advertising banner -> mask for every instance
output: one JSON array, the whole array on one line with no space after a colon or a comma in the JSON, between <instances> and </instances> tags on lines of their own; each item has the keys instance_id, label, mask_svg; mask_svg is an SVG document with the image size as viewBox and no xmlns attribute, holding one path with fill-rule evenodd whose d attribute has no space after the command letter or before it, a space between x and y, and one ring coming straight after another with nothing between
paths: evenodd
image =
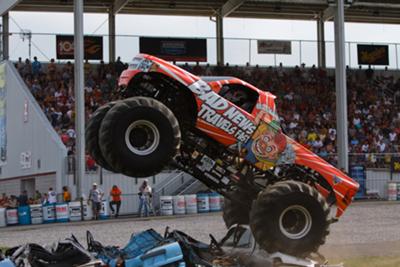
<instances>
[{"instance_id":1,"label":"advertising banner","mask_svg":"<svg viewBox=\"0 0 400 267\"><path fill-rule=\"evenodd\" d=\"M257 40L258 55L259 54L291 54L291 41L287 41L267 40Z\"/></svg>"},{"instance_id":2,"label":"advertising banner","mask_svg":"<svg viewBox=\"0 0 400 267\"><path fill-rule=\"evenodd\" d=\"M91 36L84 36L84 58L90 60L103 60L103 37ZM56 49L57 59L74 59L74 35L56 35Z\"/></svg>"},{"instance_id":3,"label":"advertising banner","mask_svg":"<svg viewBox=\"0 0 400 267\"><path fill-rule=\"evenodd\" d=\"M388 45L366 45L359 44L357 45L358 59L358 64L361 65L389 65L389 49Z\"/></svg>"},{"instance_id":4,"label":"advertising banner","mask_svg":"<svg viewBox=\"0 0 400 267\"><path fill-rule=\"evenodd\" d=\"M4 164L6 162L7 146L6 124L6 64L2 63L4 64L0 64L0 166Z\"/></svg>"},{"instance_id":5,"label":"advertising banner","mask_svg":"<svg viewBox=\"0 0 400 267\"><path fill-rule=\"evenodd\" d=\"M207 62L207 40L205 39L174 38L162 38L144 37L140 37L140 53L144 53L153 55L169 61L180 61L203 62Z\"/></svg>"}]
</instances>

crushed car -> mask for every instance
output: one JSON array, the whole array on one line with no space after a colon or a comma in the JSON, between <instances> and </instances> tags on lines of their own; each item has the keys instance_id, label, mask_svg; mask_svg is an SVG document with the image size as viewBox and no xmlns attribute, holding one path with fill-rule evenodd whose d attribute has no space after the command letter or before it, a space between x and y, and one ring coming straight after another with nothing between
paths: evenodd
<instances>
[{"instance_id":1,"label":"crushed car","mask_svg":"<svg viewBox=\"0 0 400 267\"><path fill-rule=\"evenodd\" d=\"M201 242L178 230L170 231L168 226L163 236L154 230L150 229L133 235L123 248L111 245L104 245L94 239L93 235L87 230L87 250L83 247L73 235L69 238L59 242L48 248L35 244L30 243L7 250L4 257L0 254L0 267L39 267L43 266L58 267L170 267L269 267L279 266L320 267L343 267L343 265L328 265L326 260L320 254L318 259L300 258L281 253L267 254L256 242L248 225L236 225L231 227L223 238L219 242L210 234L210 244Z\"/></svg>"}]
</instances>

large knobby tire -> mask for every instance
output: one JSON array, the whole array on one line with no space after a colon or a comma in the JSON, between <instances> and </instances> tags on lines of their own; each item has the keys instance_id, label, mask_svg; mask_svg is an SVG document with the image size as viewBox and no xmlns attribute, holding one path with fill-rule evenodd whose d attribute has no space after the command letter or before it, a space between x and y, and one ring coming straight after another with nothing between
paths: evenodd
<instances>
[{"instance_id":1,"label":"large knobby tire","mask_svg":"<svg viewBox=\"0 0 400 267\"><path fill-rule=\"evenodd\" d=\"M324 197L313 187L305 183L294 181L283 181L275 184L267 188L259 194L257 199L253 204L250 214L250 226L256 241L259 245L269 253L278 252L286 253L291 255L303 257L317 251L320 246L325 243L326 236L329 234L329 224L328 217L330 209Z\"/></svg>"},{"instance_id":2,"label":"large knobby tire","mask_svg":"<svg viewBox=\"0 0 400 267\"><path fill-rule=\"evenodd\" d=\"M116 103L107 113L101 124L99 135L100 139L100 146L102 153L106 160L112 167L116 171L131 177L147 177L159 173L171 160L179 150L181 135L178 121L170 109L169 109L162 103L154 99L145 97L132 97Z\"/></svg>"},{"instance_id":3,"label":"large knobby tire","mask_svg":"<svg viewBox=\"0 0 400 267\"><path fill-rule=\"evenodd\" d=\"M248 225L250 220L249 216L251 208L252 200L244 191L239 188L236 188L227 194L229 195L224 199L223 218L225 224L228 229L232 226L236 224Z\"/></svg>"},{"instance_id":4,"label":"large knobby tire","mask_svg":"<svg viewBox=\"0 0 400 267\"><path fill-rule=\"evenodd\" d=\"M115 102L111 102L98 108L88 122L85 131L86 149L91 156L96 162L100 166L110 171L114 171L113 169L107 162L103 156L99 144L99 131L102 121L107 113L115 104Z\"/></svg>"}]
</instances>

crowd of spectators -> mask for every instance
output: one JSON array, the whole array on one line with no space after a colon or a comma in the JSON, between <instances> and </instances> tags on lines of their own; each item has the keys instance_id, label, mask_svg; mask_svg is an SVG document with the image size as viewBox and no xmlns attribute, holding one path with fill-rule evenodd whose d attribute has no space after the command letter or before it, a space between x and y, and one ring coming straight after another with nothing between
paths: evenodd
<instances>
[{"instance_id":1,"label":"crowd of spectators","mask_svg":"<svg viewBox=\"0 0 400 267\"><path fill-rule=\"evenodd\" d=\"M2 193L0 197L0 208L14 208L37 204L53 204L57 202L56 193L51 186L48 192L46 193L42 193L37 190L35 192L32 196L28 197L28 192L24 189L19 196L13 195L8 196L6 193Z\"/></svg>"},{"instance_id":2,"label":"crowd of spectators","mask_svg":"<svg viewBox=\"0 0 400 267\"><path fill-rule=\"evenodd\" d=\"M291 68L284 68L281 63L278 67L264 67L247 65L243 67L226 65L219 66L202 65L198 64L192 65L187 64L180 66L196 75L234 76L242 79L263 90L267 90L276 95L277 108L282 126L287 134L329 161L336 163L336 142L335 79L332 71L312 66L307 68L304 64ZM390 162L391 153L400 153L400 80L393 72L386 69L376 73L373 68L360 69L347 69L349 149L351 161L365 164L369 167L379 167ZM75 139L74 116L73 64L69 61L65 64L58 64L52 59L45 70L35 57L33 62L19 60L15 65L49 120L67 147L70 155L74 155L74 143ZM99 106L118 98L117 90L117 80L120 74L127 66L118 59L115 63L106 64L102 61L98 64L90 64L87 60L84 65L85 79L85 114L87 120ZM87 169L95 171L97 167L93 159L87 154Z\"/></svg>"}]
</instances>

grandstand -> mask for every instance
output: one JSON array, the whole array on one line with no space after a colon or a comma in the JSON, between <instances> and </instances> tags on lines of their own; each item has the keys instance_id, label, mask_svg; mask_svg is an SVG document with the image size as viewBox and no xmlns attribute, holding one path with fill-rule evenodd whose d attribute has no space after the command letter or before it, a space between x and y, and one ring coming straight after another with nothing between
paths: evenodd
<instances>
[{"instance_id":1,"label":"grandstand","mask_svg":"<svg viewBox=\"0 0 400 267\"><path fill-rule=\"evenodd\" d=\"M331 70L323 68L300 66L293 68L281 66L276 68L270 67L206 66L185 64L181 66L188 71L200 76L233 76L245 80L263 90L267 90L278 96L278 109L280 113L282 126L289 135L332 163L336 163L335 107L331 105L335 100L334 85L334 74ZM400 111L399 107L400 85L400 80L396 71L383 70L374 70L371 74L369 69L347 69L349 97L352 101L349 104L349 114L350 154L355 155L352 161L361 159L356 154L373 154L380 155L390 153L400 153ZM68 149L68 155L74 155L74 149L73 100L70 81L73 76L73 64L55 65L50 68L56 68L50 74L48 70L34 75L31 70L31 62L15 62L16 67L52 125L56 130ZM116 63L87 65L85 89L86 119L100 106L119 98L117 82L118 72L115 67L123 62ZM369 167L388 167L389 162L380 157L375 162L371 157L361 163ZM87 169L94 169L89 157ZM49 69L49 65L45 65L45 69ZM378 107L383 111L378 113ZM376 129L372 133L369 129Z\"/></svg>"},{"instance_id":2,"label":"grandstand","mask_svg":"<svg viewBox=\"0 0 400 267\"><path fill-rule=\"evenodd\" d=\"M139 14L157 14L207 16L216 16L217 48L217 66L184 64L182 67L198 75L236 76L245 80L261 89L270 91L278 96L278 109L284 129L293 138L334 164L338 163L338 142L335 100L335 71L325 67L326 57L324 43L323 22L332 18L336 8L330 1L322 0L282 1L162 1L85 1L85 11L109 13L109 56L109 63L92 64L86 63L83 70L85 77L84 88L85 104L84 115L87 120L97 108L105 103L119 98L117 83L118 76L125 67L127 62L116 61L115 38L115 17L116 13ZM18 90L25 94L31 94L34 98L28 98L28 108L33 107L35 116L41 117L41 123L35 128L41 128L45 133L37 132L35 136L48 136L56 145L50 142L36 143L39 147L56 146L55 152L36 156L38 148L14 150L23 152L35 151L29 161L37 168L42 169L27 168L17 172L7 172L8 169L21 169L6 163L0 175L0 185L8 192L18 193L23 188L45 190L49 186L54 186L60 192L63 185L69 185L72 189L76 189L73 175L68 175L68 170L73 171L76 149L74 80L74 63L58 64L51 62L42 62L40 70L28 59L14 62L16 72L8 62L7 67L13 75L7 77L7 84L18 83ZM370 169L383 169L385 174L375 187L380 193L390 175L388 171L392 157L400 154L400 82L398 72L386 70L356 69L348 68L345 73L347 80L348 117L350 162ZM225 16L261 18L313 19L318 22L318 66L309 66L301 65L294 67L282 65L275 67L253 66L238 67L225 64L222 24ZM400 5L393 1L386 1L385 5L378 1L347 1L345 15L346 21L367 22L400 23ZM23 0L13 1L12 10L19 11L72 11L72 1L43 1ZM87 191L91 181L103 180L103 172L95 164L90 156L86 155L86 171L92 172L84 183L82 191ZM35 122L29 118L27 123L22 120L19 126L8 130L8 147L26 139L21 135L13 135L19 128ZM3 48L4 58L8 58L8 15L3 15ZM19 114L8 110L9 106L25 106L23 98L12 98L8 96L7 114ZM106 173L108 182L104 183L107 187L114 181L120 184L125 182L127 178ZM43 186L39 186L43 173L53 175ZM161 180L171 176L167 174L154 178L155 183L162 184ZM133 179L125 187L135 190L137 182ZM48 162L53 168L43 167L43 161ZM17 158L20 156L8 154L7 158ZM7 10L0 3L0 12ZM373 176L372 170L367 175ZM67 161L67 154L71 160ZM58 160L54 164L51 160ZM23 147L29 146L21 143Z\"/></svg>"}]
</instances>

